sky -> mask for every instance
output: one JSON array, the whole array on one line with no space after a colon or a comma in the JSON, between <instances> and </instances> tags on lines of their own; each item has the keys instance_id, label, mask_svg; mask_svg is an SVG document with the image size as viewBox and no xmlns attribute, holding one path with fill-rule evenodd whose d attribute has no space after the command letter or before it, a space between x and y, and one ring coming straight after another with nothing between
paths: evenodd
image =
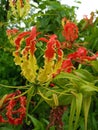
<instances>
[{"instance_id":1,"label":"sky","mask_svg":"<svg viewBox=\"0 0 98 130\"><path fill-rule=\"evenodd\" d=\"M74 0L60 0L62 4L66 4L70 6L74 6L73 5L80 7L79 8L76 12L77 16L77 20L78 20L82 19L84 15L87 15L89 19L90 16L90 14L92 11L96 12L94 11L98 10L98 3L97 5L98 1L96 0L78 0L81 1L81 4L75 3Z\"/></svg>"}]
</instances>

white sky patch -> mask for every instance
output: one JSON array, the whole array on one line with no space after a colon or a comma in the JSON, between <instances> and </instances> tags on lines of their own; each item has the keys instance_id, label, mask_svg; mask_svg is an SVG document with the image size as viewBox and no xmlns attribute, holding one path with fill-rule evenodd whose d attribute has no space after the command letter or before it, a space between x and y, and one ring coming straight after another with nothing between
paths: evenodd
<instances>
[{"instance_id":1,"label":"white sky patch","mask_svg":"<svg viewBox=\"0 0 98 130\"><path fill-rule=\"evenodd\" d=\"M75 3L74 0L60 0L61 3L64 4L71 6L78 6L79 8L76 12L77 16L77 20L78 20L82 19L84 15L87 15L89 17L91 12L93 11L94 13L97 9L98 11L98 1L96 0L80 0L81 2L81 4Z\"/></svg>"}]
</instances>

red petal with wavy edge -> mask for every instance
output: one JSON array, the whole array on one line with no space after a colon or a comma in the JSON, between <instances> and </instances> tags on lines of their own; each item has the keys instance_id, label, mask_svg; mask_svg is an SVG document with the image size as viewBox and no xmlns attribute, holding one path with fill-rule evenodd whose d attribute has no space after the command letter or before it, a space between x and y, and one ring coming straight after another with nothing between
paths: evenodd
<instances>
[{"instance_id":1,"label":"red petal with wavy edge","mask_svg":"<svg viewBox=\"0 0 98 130\"><path fill-rule=\"evenodd\" d=\"M77 56L81 57L79 56L86 56L88 52L86 48L85 47L82 47L78 48L77 52L76 50Z\"/></svg>"},{"instance_id":2,"label":"red petal with wavy edge","mask_svg":"<svg viewBox=\"0 0 98 130\"><path fill-rule=\"evenodd\" d=\"M56 42L56 46L58 58L58 60L61 60L62 55L63 57L63 52L61 48L61 44L57 39Z\"/></svg>"},{"instance_id":3,"label":"red petal with wavy edge","mask_svg":"<svg viewBox=\"0 0 98 130\"><path fill-rule=\"evenodd\" d=\"M47 44L47 47L45 53L45 57L49 58L47 59L49 60L53 58L54 57L55 49L55 41L56 43L54 35L52 35L49 40Z\"/></svg>"},{"instance_id":4,"label":"red petal with wavy edge","mask_svg":"<svg viewBox=\"0 0 98 130\"><path fill-rule=\"evenodd\" d=\"M21 43L20 43L22 39L23 38L27 35L31 34L30 33L30 31L26 31L28 32L23 32L20 34L18 36L15 41L16 49L16 51L19 50L20 46Z\"/></svg>"},{"instance_id":5,"label":"red petal with wavy edge","mask_svg":"<svg viewBox=\"0 0 98 130\"><path fill-rule=\"evenodd\" d=\"M30 35L26 40L26 46L30 46L31 40L33 41L36 40L37 32L36 31L36 27L33 27L30 33Z\"/></svg>"},{"instance_id":6,"label":"red petal with wavy edge","mask_svg":"<svg viewBox=\"0 0 98 130\"><path fill-rule=\"evenodd\" d=\"M0 123L7 123L8 121L9 120L4 120L2 116L0 114Z\"/></svg>"},{"instance_id":7,"label":"red petal with wavy edge","mask_svg":"<svg viewBox=\"0 0 98 130\"><path fill-rule=\"evenodd\" d=\"M82 57L86 57L88 52L86 48L85 47L82 47L78 48L76 52L69 54L68 54L67 58L73 60L74 58L74 60L78 58L81 59Z\"/></svg>"},{"instance_id":8,"label":"red petal with wavy edge","mask_svg":"<svg viewBox=\"0 0 98 130\"><path fill-rule=\"evenodd\" d=\"M71 60L73 59L76 59L77 57L77 53L75 51L74 53L69 54L68 53L67 58Z\"/></svg>"},{"instance_id":9,"label":"red petal with wavy edge","mask_svg":"<svg viewBox=\"0 0 98 130\"><path fill-rule=\"evenodd\" d=\"M45 52L45 57L49 58L47 59L49 60L54 57L55 50L54 47L54 42L53 41L49 41L47 47L46 51Z\"/></svg>"},{"instance_id":10,"label":"red petal with wavy edge","mask_svg":"<svg viewBox=\"0 0 98 130\"><path fill-rule=\"evenodd\" d=\"M38 41L42 41L47 43L48 41L49 40L43 37L42 37L38 39Z\"/></svg>"},{"instance_id":11,"label":"red petal with wavy edge","mask_svg":"<svg viewBox=\"0 0 98 130\"><path fill-rule=\"evenodd\" d=\"M16 125L21 124L22 124L23 118L25 117L26 113L26 97L25 96L21 96L20 93L21 95L21 91L19 90L18 90L15 92L7 95L5 100L4 103L9 104L5 107L6 111L6 115L7 119L5 121L2 116L1 114L0 117L0 122L3 123L8 123ZM17 108L15 109L16 104L17 105L18 102L19 108ZM20 94L20 97L19 97L15 99L13 98L18 95L19 96ZM15 114L15 118L14 116Z\"/></svg>"},{"instance_id":12,"label":"red petal with wavy edge","mask_svg":"<svg viewBox=\"0 0 98 130\"><path fill-rule=\"evenodd\" d=\"M67 59L62 62L61 70L65 72L71 72L72 70L73 65L70 59Z\"/></svg>"},{"instance_id":13,"label":"red petal with wavy edge","mask_svg":"<svg viewBox=\"0 0 98 130\"><path fill-rule=\"evenodd\" d=\"M98 53L94 54L96 55L90 57L91 60L94 60L98 58Z\"/></svg>"},{"instance_id":14,"label":"red petal with wavy edge","mask_svg":"<svg viewBox=\"0 0 98 130\"><path fill-rule=\"evenodd\" d=\"M26 111L26 106L25 108L26 104L26 97L25 96L21 96L18 98L14 99L14 97L22 93L20 92L22 91L17 90L9 101L8 104L9 105L5 108L7 109L6 115L8 119L8 121L10 124L19 125L17 124L22 124L23 118L25 117ZM15 109L14 109L18 102L19 102L20 106L19 104L19 108ZM16 115L16 117L12 116L15 115Z\"/></svg>"},{"instance_id":15,"label":"red petal with wavy edge","mask_svg":"<svg viewBox=\"0 0 98 130\"><path fill-rule=\"evenodd\" d=\"M29 37L26 39L26 46L23 51L23 54L26 54L30 49L31 54L33 55L36 49L35 45L36 43L36 38L39 33L39 31L37 34L36 27L33 27Z\"/></svg>"},{"instance_id":16,"label":"red petal with wavy edge","mask_svg":"<svg viewBox=\"0 0 98 130\"><path fill-rule=\"evenodd\" d=\"M35 42L34 40L30 46L30 53L33 55L36 49L35 44L36 46L36 41Z\"/></svg>"},{"instance_id":17,"label":"red petal with wavy edge","mask_svg":"<svg viewBox=\"0 0 98 130\"><path fill-rule=\"evenodd\" d=\"M62 53L60 42L56 39L57 37L55 34L48 37L50 37L50 38L48 42L47 41L47 45L45 53L45 57L49 58L47 59L49 60L53 58L55 53L57 53L58 59L59 60L60 60L63 54L63 51Z\"/></svg>"},{"instance_id":18,"label":"red petal with wavy edge","mask_svg":"<svg viewBox=\"0 0 98 130\"><path fill-rule=\"evenodd\" d=\"M74 42L74 39L75 41L78 37L78 27L72 22L68 22L64 25L64 29L63 32L62 32L64 37L65 37L67 41Z\"/></svg>"},{"instance_id":19,"label":"red petal with wavy edge","mask_svg":"<svg viewBox=\"0 0 98 130\"><path fill-rule=\"evenodd\" d=\"M8 36L13 35L11 34L16 34L18 31L18 29L14 28L12 29L8 29L6 32Z\"/></svg>"},{"instance_id":20,"label":"red petal with wavy edge","mask_svg":"<svg viewBox=\"0 0 98 130\"><path fill-rule=\"evenodd\" d=\"M61 59L63 55L63 51L60 49L59 48L57 52L58 56L58 60L62 60Z\"/></svg>"}]
</instances>

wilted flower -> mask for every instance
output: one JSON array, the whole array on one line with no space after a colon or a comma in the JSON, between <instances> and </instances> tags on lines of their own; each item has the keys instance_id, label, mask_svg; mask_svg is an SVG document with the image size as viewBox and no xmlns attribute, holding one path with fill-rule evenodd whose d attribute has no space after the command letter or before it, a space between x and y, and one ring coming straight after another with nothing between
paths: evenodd
<instances>
[{"instance_id":1,"label":"wilted flower","mask_svg":"<svg viewBox=\"0 0 98 130\"><path fill-rule=\"evenodd\" d=\"M61 130L64 124L63 124L62 120L62 116L66 110L68 108L65 106L58 106L58 107L51 109L50 114L50 118L49 116L50 121L48 126L47 129L47 130L51 130L50 129L51 126L55 126L57 130Z\"/></svg>"}]
</instances>

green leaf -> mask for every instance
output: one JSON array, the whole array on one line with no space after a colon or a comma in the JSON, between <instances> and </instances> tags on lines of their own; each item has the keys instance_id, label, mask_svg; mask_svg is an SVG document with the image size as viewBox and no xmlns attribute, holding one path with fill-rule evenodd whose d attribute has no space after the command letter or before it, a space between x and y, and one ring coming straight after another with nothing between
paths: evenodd
<instances>
[{"instance_id":1,"label":"green leaf","mask_svg":"<svg viewBox=\"0 0 98 130\"><path fill-rule=\"evenodd\" d=\"M67 79L72 81L72 80L77 82L78 83L80 81L85 83L86 81L82 79L78 76L72 73L66 73L68 72L64 73L66 72L62 72L54 78L54 81L58 79Z\"/></svg>"},{"instance_id":2,"label":"green leaf","mask_svg":"<svg viewBox=\"0 0 98 130\"><path fill-rule=\"evenodd\" d=\"M94 77L90 72L85 69L77 69L79 70L75 70L74 73L81 78L89 82L93 82L95 78Z\"/></svg>"},{"instance_id":3,"label":"green leaf","mask_svg":"<svg viewBox=\"0 0 98 130\"><path fill-rule=\"evenodd\" d=\"M51 126L49 130L56 130L54 125L53 127L52 125L52 128Z\"/></svg>"},{"instance_id":4,"label":"green leaf","mask_svg":"<svg viewBox=\"0 0 98 130\"><path fill-rule=\"evenodd\" d=\"M26 121L27 123L27 119L28 111L31 99L34 93L34 87L30 87L27 94L27 98L26 111Z\"/></svg>"},{"instance_id":5,"label":"green leaf","mask_svg":"<svg viewBox=\"0 0 98 130\"><path fill-rule=\"evenodd\" d=\"M22 130L22 125L18 125L16 126L9 124L2 124L1 122L0 126L0 130Z\"/></svg>"},{"instance_id":6,"label":"green leaf","mask_svg":"<svg viewBox=\"0 0 98 130\"><path fill-rule=\"evenodd\" d=\"M72 98L71 107L69 119L69 129L67 130L73 130L73 124L75 112L76 105L76 101L75 97Z\"/></svg>"},{"instance_id":7,"label":"green leaf","mask_svg":"<svg viewBox=\"0 0 98 130\"><path fill-rule=\"evenodd\" d=\"M92 121L92 124L91 125L92 125L92 127L94 130L97 130L98 129L97 120L96 121L95 112L94 112L91 115L92 120L91 121ZM93 124L93 125L92 125Z\"/></svg>"},{"instance_id":8,"label":"green leaf","mask_svg":"<svg viewBox=\"0 0 98 130\"><path fill-rule=\"evenodd\" d=\"M7 94L3 96L0 100L0 108L1 108L7 96Z\"/></svg>"},{"instance_id":9,"label":"green leaf","mask_svg":"<svg viewBox=\"0 0 98 130\"><path fill-rule=\"evenodd\" d=\"M67 84L71 83L70 84L71 88L72 86L77 88L75 89L79 89L82 84L87 84L87 81L86 81L80 77L72 73L66 73L62 72L54 78L54 82L60 82L60 84L62 79L68 82L65 83ZM68 86L69 86L70 85L68 85ZM61 86L60 85L60 87L61 87Z\"/></svg>"},{"instance_id":10,"label":"green leaf","mask_svg":"<svg viewBox=\"0 0 98 130\"><path fill-rule=\"evenodd\" d=\"M77 130L77 127L78 123L81 110L82 106L83 95L81 93L77 93L79 94L76 94L76 117L75 121L74 130Z\"/></svg>"},{"instance_id":11,"label":"green leaf","mask_svg":"<svg viewBox=\"0 0 98 130\"><path fill-rule=\"evenodd\" d=\"M34 117L28 114L28 116L31 120L34 126L34 129L32 130L45 130L43 124L38 120Z\"/></svg>"},{"instance_id":12,"label":"green leaf","mask_svg":"<svg viewBox=\"0 0 98 130\"><path fill-rule=\"evenodd\" d=\"M63 78L57 78L53 80L53 83L58 86L60 87L58 88L63 88L64 89L66 84L70 83L69 82L67 79Z\"/></svg>"},{"instance_id":13,"label":"green leaf","mask_svg":"<svg viewBox=\"0 0 98 130\"><path fill-rule=\"evenodd\" d=\"M88 84L81 85L80 87L80 91L85 94L89 94L87 93L91 94L89 93L93 94L91 93L96 91L97 93L98 91L98 87L94 86L92 83L88 83Z\"/></svg>"},{"instance_id":14,"label":"green leaf","mask_svg":"<svg viewBox=\"0 0 98 130\"><path fill-rule=\"evenodd\" d=\"M79 4L83 3L82 2L78 0L73 1Z\"/></svg>"},{"instance_id":15,"label":"green leaf","mask_svg":"<svg viewBox=\"0 0 98 130\"><path fill-rule=\"evenodd\" d=\"M88 114L91 102L91 96L87 96L89 97L84 97L83 100L83 106L84 112L85 124L85 130L87 130L87 122Z\"/></svg>"},{"instance_id":16,"label":"green leaf","mask_svg":"<svg viewBox=\"0 0 98 130\"><path fill-rule=\"evenodd\" d=\"M94 69L98 72L98 60L94 61L92 61L91 64Z\"/></svg>"},{"instance_id":17,"label":"green leaf","mask_svg":"<svg viewBox=\"0 0 98 130\"><path fill-rule=\"evenodd\" d=\"M57 106L59 105L58 97L57 94L53 94L53 97L54 105Z\"/></svg>"},{"instance_id":18,"label":"green leaf","mask_svg":"<svg viewBox=\"0 0 98 130\"><path fill-rule=\"evenodd\" d=\"M52 107L54 106L54 100L50 91L47 92L43 90L42 92L42 89L38 88L38 93L47 104ZM49 95L50 95L50 96ZM49 97L48 97L49 96Z\"/></svg>"},{"instance_id":19,"label":"green leaf","mask_svg":"<svg viewBox=\"0 0 98 130\"><path fill-rule=\"evenodd\" d=\"M71 104L71 103L73 96L71 94L69 95L65 93L62 94L61 93L58 97L60 106L61 105L67 105Z\"/></svg>"},{"instance_id":20,"label":"green leaf","mask_svg":"<svg viewBox=\"0 0 98 130\"><path fill-rule=\"evenodd\" d=\"M0 127L0 130L12 130L10 128L6 127Z\"/></svg>"}]
</instances>

